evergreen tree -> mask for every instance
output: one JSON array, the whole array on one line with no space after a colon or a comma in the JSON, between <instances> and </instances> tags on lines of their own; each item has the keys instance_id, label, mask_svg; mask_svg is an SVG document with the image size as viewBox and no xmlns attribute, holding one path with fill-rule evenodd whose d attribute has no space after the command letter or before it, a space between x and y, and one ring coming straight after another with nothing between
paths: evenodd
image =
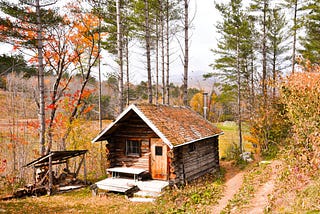
<instances>
[{"instance_id":1,"label":"evergreen tree","mask_svg":"<svg viewBox=\"0 0 320 214\"><path fill-rule=\"evenodd\" d=\"M303 37L301 37L303 49L301 50L300 51L305 59L311 60L309 61L312 63L320 64L320 24L319 26L320 19L320 1L318 0L312 0L304 9L308 11L308 13L305 18L305 27L306 35Z\"/></svg>"},{"instance_id":2,"label":"evergreen tree","mask_svg":"<svg viewBox=\"0 0 320 214\"><path fill-rule=\"evenodd\" d=\"M242 100L243 96L242 91L244 89L243 80L247 71L247 62L252 53L252 48L249 44L248 39L251 35L250 24L248 21L248 16L242 9L242 0L232 0L227 4L216 4L216 7L222 15L223 21L218 24L217 29L221 36L221 38L218 43L218 48L212 52L218 55L218 59L214 63L214 69L219 71L218 75L225 84L229 84L232 88L237 90L233 92L236 94L238 123L239 135L239 145L241 153L242 151L242 111L243 113L242 104Z\"/></svg>"},{"instance_id":3,"label":"evergreen tree","mask_svg":"<svg viewBox=\"0 0 320 214\"><path fill-rule=\"evenodd\" d=\"M293 73L295 69L296 57L297 38L297 33L299 28L301 28L301 26L299 24L298 13L301 9L301 0L285 0L284 8L289 9L289 11L292 11L293 17L291 18L292 22L292 28L291 26L290 31L292 34L292 57L291 59L292 63L291 62L292 70Z\"/></svg>"},{"instance_id":4,"label":"evergreen tree","mask_svg":"<svg viewBox=\"0 0 320 214\"><path fill-rule=\"evenodd\" d=\"M277 79L277 75L285 68L285 63L286 59L287 59L285 55L288 51L289 49L286 44L285 42L286 42L288 38L287 33L285 28L287 24L287 22L284 14L282 14L279 8L276 8L272 9L269 17L268 38L270 48L269 49L268 53L269 57L268 56L272 69L272 74L271 78L273 82L272 93L273 98L275 98L276 88L275 84Z\"/></svg>"},{"instance_id":5,"label":"evergreen tree","mask_svg":"<svg viewBox=\"0 0 320 214\"><path fill-rule=\"evenodd\" d=\"M267 64L267 53L268 49L267 44L268 24L268 22L267 18L269 13L270 7L269 8L270 0L253 0L253 3L251 3L250 7L252 11L258 14L256 18L257 23L260 28L261 36L259 40L259 41L261 45L261 49L260 51L262 56L261 61L262 73L261 86L261 90L263 95L264 105L266 106L268 97L267 90L267 79L268 75Z\"/></svg>"}]
</instances>

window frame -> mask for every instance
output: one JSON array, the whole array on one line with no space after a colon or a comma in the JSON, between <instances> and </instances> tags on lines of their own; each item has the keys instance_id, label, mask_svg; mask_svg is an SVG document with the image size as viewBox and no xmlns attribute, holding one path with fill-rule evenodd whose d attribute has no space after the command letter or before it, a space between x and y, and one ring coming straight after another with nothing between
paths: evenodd
<instances>
[{"instance_id":1,"label":"window frame","mask_svg":"<svg viewBox=\"0 0 320 214\"><path fill-rule=\"evenodd\" d=\"M133 139L126 139L125 147L126 145L125 152L126 156L139 157L141 156L141 140ZM135 144L137 145L134 145Z\"/></svg>"},{"instance_id":2,"label":"window frame","mask_svg":"<svg viewBox=\"0 0 320 214\"><path fill-rule=\"evenodd\" d=\"M155 146L155 156L163 156L163 146Z\"/></svg>"},{"instance_id":3,"label":"window frame","mask_svg":"<svg viewBox=\"0 0 320 214\"><path fill-rule=\"evenodd\" d=\"M195 143L190 143L188 146L188 152L191 153L196 151L196 147Z\"/></svg>"}]
</instances>

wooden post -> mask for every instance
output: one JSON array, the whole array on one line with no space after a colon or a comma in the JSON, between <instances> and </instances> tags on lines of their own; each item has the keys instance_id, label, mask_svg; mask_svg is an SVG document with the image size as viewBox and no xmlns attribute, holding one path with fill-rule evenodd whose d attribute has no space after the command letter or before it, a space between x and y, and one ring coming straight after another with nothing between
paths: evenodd
<instances>
[{"instance_id":1,"label":"wooden post","mask_svg":"<svg viewBox=\"0 0 320 214\"><path fill-rule=\"evenodd\" d=\"M48 191L48 195L51 195L52 191L53 182L52 171L52 157L50 154L49 159L49 184Z\"/></svg>"},{"instance_id":2,"label":"wooden post","mask_svg":"<svg viewBox=\"0 0 320 214\"><path fill-rule=\"evenodd\" d=\"M84 181L86 185L87 183L87 177L86 179L87 175L86 166L85 154L83 154L83 158L84 170Z\"/></svg>"},{"instance_id":3,"label":"wooden post","mask_svg":"<svg viewBox=\"0 0 320 214\"><path fill-rule=\"evenodd\" d=\"M33 167L33 174L34 186L36 186L36 181L37 183L36 176L36 169L34 164Z\"/></svg>"}]
</instances>

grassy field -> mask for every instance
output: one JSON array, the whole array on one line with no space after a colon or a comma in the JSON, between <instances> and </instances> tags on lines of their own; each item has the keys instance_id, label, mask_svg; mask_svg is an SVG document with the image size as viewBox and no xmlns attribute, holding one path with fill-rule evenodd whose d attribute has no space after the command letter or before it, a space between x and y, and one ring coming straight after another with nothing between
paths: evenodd
<instances>
[{"instance_id":1,"label":"grassy field","mask_svg":"<svg viewBox=\"0 0 320 214\"><path fill-rule=\"evenodd\" d=\"M224 133L224 135L220 136L219 139L219 148L220 158L223 159L229 159L233 157L235 147L239 147L239 134L237 125L235 122L227 121L228 122L224 122L216 124ZM243 131L243 143L244 151L256 152L255 151L255 150L250 142L246 140L250 135L248 126L244 126Z\"/></svg>"},{"instance_id":2,"label":"grassy field","mask_svg":"<svg viewBox=\"0 0 320 214\"><path fill-rule=\"evenodd\" d=\"M205 213L208 205L216 204L221 195L223 188L222 176L220 173L219 176L208 175L194 182L189 184L183 188L174 188L167 191L153 203L141 203L131 202L123 195L108 193L100 197L100 196L93 197L89 187L71 192L52 196L30 197L23 199L15 199L7 201L0 201L0 213L84 213L115 213L119 214L152 213Z\"/></svg>"}]
</instances>

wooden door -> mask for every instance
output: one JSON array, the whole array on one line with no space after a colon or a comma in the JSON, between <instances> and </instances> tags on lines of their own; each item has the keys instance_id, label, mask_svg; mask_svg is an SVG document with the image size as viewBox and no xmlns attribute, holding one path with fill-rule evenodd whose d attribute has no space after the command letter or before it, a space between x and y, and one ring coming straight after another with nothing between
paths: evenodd
<instances>
[{"instance_id":1,"label":"wooden door","mask_svg":"<svg viewBox=\"0 0 320 214\"><path fill-rule=\"evenodd\" d=\"M165 180L167 180L168 171L167 168L167 145L163 143L161 139L159 138L152 138L151 141L151 173L152 179Z\"/></svg>"}]
</instances>

